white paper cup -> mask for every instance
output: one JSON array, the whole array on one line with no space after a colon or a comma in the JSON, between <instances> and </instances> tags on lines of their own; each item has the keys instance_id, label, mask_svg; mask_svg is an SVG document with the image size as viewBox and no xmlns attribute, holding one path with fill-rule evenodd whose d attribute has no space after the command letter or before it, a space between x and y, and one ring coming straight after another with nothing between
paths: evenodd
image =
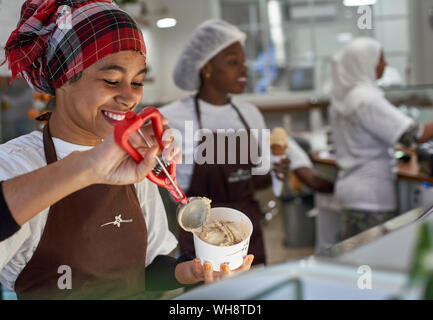
<instances>
[{"instance_id":1,"label":"white paper cup","mask_svg":"<svg viewBox=\"0 0 433 320\"><path fill-rule=\"evenodd\" d=\"M246 215L239 211L231 208L218 207L216 208L211 208L210 213L209 221L218 220L222 220L238 222L242 222L242 224L246 229L246 237L241 242L231 246L219 246L208 243L202 240L195 234L193 235L196 257L200 259L202 264L209 261L212 265L214 271L220 271L220 265L223 263L228 263L230 271L236 269L242 265L244 257L248 254L249 241L253 230L252 222Z\"/></svg>"}]
</instances>

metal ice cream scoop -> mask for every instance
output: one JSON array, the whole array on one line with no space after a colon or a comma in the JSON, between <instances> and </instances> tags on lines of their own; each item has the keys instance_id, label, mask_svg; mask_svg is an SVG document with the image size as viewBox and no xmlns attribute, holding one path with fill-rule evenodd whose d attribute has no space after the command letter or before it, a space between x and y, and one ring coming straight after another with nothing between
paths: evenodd
<instances>
[{"instance_id":1,"label":"metal ice cream scoop","mask_svg":"<svg viewBox=\"0 0 433 320\"><path fill-rule=\"evenodd\" d=\"M173 199L178 203L176 212L179 225L186 231L193 231L201 227L207 220L210 214L210 199L199 197L191 197L189 200L176 182L176 163L173 161L169 163L166 160L155 155L155 159L157 164L153 170L148 174L147 178L154 183L168 190ZM134 158L137 163L144 159L137 150L133 147L129 141L130 136L136 131L143 139L149 148L153 145L148 140L141 130L141 128L150 118L156 139L161 150L163 150L162 137L164 130L161 113L155 107L147 106L138 114L130 111L125 114L125 118L117 123L114 130L114 136L117 143Z\"/></svg>"}]
</instances>

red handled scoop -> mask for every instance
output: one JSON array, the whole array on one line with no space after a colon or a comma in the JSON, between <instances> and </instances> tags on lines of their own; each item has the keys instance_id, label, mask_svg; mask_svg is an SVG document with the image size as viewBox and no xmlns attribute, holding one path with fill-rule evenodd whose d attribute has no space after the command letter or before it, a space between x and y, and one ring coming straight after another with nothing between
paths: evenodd
<instances>
[{"instance_id":1,"label":"red handled scoop","mask_svg":"<svg viewBox=\"0 0 433 320\"><path fill-rule=\"evenodd\" d=\"M166 188L175 201L182 204L177 209L177 215L179 224L187 231L191 231L198 228L205 223L210 213L210 202L207 198L194 197L189 200L176 182L176 163L173 161L167 166L165 161L154 155L158 165L147 175L148 179L159 186ZM161 150L163 150L162 137L164 130L161 113L155 107L147 106L138 114L134 112L127 112L124 119L117 123L114 129L114 136L117 143L138 163L144 159L137 150L133 147L129 141L130 136L136 131L142 138L150 149L151 145L142 132L141 128L150 118L156 139Z\"/></svg>"},{"instance_id":2,"label":"red handled scoop","mask_svg":"<svg viewBox=\"0 0 433 320\"><path fill-rule=\"evenodd\" d=\"M152 121L152 125L155 136L161 150L163 150L162 137L164 131L161 114L155 107L148 106L143 109L143 111L138 114L131 111L126 113L125 118L116 125L114 132L115 139L120 146L131 155L137 163L141 162L143 159L142 157L129 141L130 137L136 130L145 141L148 147L152 146L141 131L141 128L146 121L150 119ZM173 160L167 168L159 157L155 156L160 170L154 170L149 173L147 178L159 186L166 188L175 201L183 203L187 203L188 199L179 187L175 181L176 175L176 164Z\"/></svg>"}]
</instances>

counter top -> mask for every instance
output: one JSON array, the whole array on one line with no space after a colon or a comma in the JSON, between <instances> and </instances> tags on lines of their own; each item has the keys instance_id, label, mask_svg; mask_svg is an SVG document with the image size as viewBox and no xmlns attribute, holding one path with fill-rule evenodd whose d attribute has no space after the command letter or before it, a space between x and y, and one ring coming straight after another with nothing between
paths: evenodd
<instances>
[{"instance_id":1,"label":"counter top","mask_svg":"<svg viewBox=\"0 0 433 320\"><path fill-rule=\"evenodd\" d=\"M243 94L238 96L238 99L244 100L257 106L262 113L284 112L297 111L316 109L326 109L329 105L329 99L325 96L316 95L313 91L307 91L305 92L275 93L273 94L260 95L254 94Z\"/></svg>"},{"instance_id":2,"label":"counter top","mask_svg":"<svg viewBox=\"0 0 433 320\"><path fill-rule=\"evenodd\" d=\"M328 109L330 102L329 94L312 91L301 91L297 92L289 91L285 92L269 92L265 94L244 94L238 95L238 98L249 102L257 106L262 113L304 111L314 109ZM432 96L433 87L429 86L424 87L403 87L387 88L385 91L386 98L393 104L397 106L402 105L421 107L433 107L433 94Z\"/></svg>"},{"instance_id":3,"label":"counter top","mask_svg":"<svg viewBox=\"0 0 433 320\"><path fill-rule=\"evenodd\" d=\"M422 183L425 182L433 184L433 177L421 172L416 153L412 151L407 151L404 153L410 154L411 158L409 162L405 163L401 161L397 166L397 174L398 178L410 181L418 182ZM337 164L335 158L326 156L324 156L319 152L313 152L312 155L312 159L314 163L315 163L337 167Z\"/></svg>"}]
</instances>

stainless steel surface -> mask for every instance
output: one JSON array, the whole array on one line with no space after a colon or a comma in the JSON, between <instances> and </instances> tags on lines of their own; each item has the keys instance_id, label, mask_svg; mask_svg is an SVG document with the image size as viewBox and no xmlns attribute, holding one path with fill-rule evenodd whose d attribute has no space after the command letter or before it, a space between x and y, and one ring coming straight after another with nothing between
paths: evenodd
<instances>
[{"instance_id":1,"label":"stainless steel surface","mask_svg":"<svg viewBox=\"0 0 433 320\"><path fill-rule=\"evenodd\" d=\"M318 258L333 258L352 251L387 235L397 230L424 218L432 214L433 210L433 207L422 207L410 211L386 222L386 223L379 225L341 242L327 249L321 251L315 255Z\"/></svg>"}]
</instances>

